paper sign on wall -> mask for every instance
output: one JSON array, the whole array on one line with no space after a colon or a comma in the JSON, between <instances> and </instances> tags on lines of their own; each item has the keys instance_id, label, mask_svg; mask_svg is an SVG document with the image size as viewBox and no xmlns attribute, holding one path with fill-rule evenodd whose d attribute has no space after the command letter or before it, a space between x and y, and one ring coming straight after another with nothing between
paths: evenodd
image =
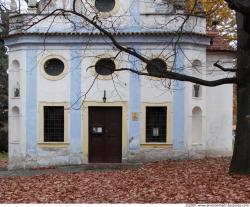
<instances>
[{"instance_id":1,"label":"paper sign on wall","mask_svg":"<svg viewBox=\"0 0 250 207\"><path fill-rule=\"evenodd\" d=\"M132 112L132 120L134 121L138 121L138 113L136 112Z\"/></svg>"}]
</instances>

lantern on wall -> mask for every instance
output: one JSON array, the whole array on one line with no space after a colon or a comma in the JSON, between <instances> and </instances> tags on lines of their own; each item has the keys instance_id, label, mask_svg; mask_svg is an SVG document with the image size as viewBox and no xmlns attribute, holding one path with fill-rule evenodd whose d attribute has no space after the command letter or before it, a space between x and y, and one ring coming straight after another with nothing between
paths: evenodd
<instances>
[{"instance_id":1,"label":"lantern on wall","mask_svg":"<svg viewBox=\"0 0 250 207\"><path fill-rule=\"evenodd\" d=\"M107 100L106 95L106 90L104 90L103 98L101 99L103 99L103 103L106 103Z\"/></svg>"},{"instance_id":2,"label":"lantern on wall","mask_svg":"<svg viewBox=\"0 0 250 207\"><path fill-rule=\"evenodd\" d=\"M194 92L194 97L200 97L200 85L199 84L195 84L194 86L193 84Z\"/></svg>"}]
</instances>

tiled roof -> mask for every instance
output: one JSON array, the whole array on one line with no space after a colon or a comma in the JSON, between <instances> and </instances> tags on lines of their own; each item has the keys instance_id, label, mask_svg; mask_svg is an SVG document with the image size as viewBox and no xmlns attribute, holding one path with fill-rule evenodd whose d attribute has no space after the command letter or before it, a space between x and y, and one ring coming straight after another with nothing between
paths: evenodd
<instances>
[{"instance_id":1,"label":"tiled roof","mask_svg":"<svg viewBox=\"0 0 250 207\"><path fill-rule=\"evenodd\" d=\"M214 52L218 51L225 52L237 52L234 48L230 46L229 42L224 39L219 33L218 31L207 31L207 34L199 34L191 32L184 32L181 34L186 35L193 35L198 36L209 37L211 38L211 42L210 46L208 46L207 50L210 51ZM98 32L88 32L82 33L74 32L70 33L60 32L50 32L46 33L40 32L34 32L32 33L18 33L1 36L0 39L4 39L9 37L22 36L38 36L36 35L43 36L73 36L92 35L103 35L102 33ZM160 36L171 35L178 35L178 33L170 32L164 32L157 31L159 32L117 32L112 34L115 35L156 35Z\"/></svg>"},{"instance_id":2,"label":"tiled roof","mask_svg":"<svg viewBox=\"0 0 250 207\"><path fill-rule=\"evenodd\" d=\"M3 36L1 37L4 38L19 36L38 36L36 35L45 36L73 36L92 35L105 35L99 32L70 32L47 32L27 32L23 33L19 32L21 33L16 33ZM153 31L151 32L120 32L112 33L112 35L157 35L161 36L168 35L176 35L180 34L187 35L191 35L207 37L207 34L203 34L191 32L173 32L157 31Z\"/></svg>"},{"instance_id":3,"label":"tiled roof","mask_svg":"<svg viewBox=\"0 0 250 207\"><path fill-rule=\"evenodd\" d=\"M231 52L236 52L236 50L231 46L230 46L229 42L224 39L219 33L219 32L214 30L212 31L208 31L207 33L208 35L211 39L210 46L207 47L208 51L222 51L226 52L224 51Z\"/></svg>"}]
</instances>

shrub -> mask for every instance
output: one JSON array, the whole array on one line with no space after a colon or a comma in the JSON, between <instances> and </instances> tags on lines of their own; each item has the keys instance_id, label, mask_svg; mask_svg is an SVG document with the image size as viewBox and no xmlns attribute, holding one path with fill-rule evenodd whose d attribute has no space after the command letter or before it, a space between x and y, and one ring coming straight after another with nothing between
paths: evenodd
<instances>
[{"instance_id":1,"label":"shrub","mask_svg":"<svg viewBox=\"0 0 250 207\"><path fill-rule=\"evenodd\" d=\"M8 133L6 131L2 130L0 130L0 152L8 152Z\"/></svg>"}]
</instances>

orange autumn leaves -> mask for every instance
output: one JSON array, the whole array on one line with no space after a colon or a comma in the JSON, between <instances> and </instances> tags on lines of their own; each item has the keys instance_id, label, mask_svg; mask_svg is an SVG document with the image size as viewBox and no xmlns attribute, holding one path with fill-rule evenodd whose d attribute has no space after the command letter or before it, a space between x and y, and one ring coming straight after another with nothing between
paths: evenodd
<instances>
[{"instance_id":1,"label":"orange autumn leaves","mask_svg":"<svg viewBox=\"0 0 250 207\"><path fill-rule=\"evenodd\" d=\"M214 29L214 25L213 24L214 20L218 21L217 29L218 29L220 33L224 36L224 38L230 41L236 40L236 21L234 11L228 8L227 4L225 0L201 0L201 3L202 1L205 12L206 12L207 24L208 29ZM194 5L197 0L187 0L187 7L189 11L192 11L192 8L194 8Z\"/></svg>"},{"instance_id":2,"label":"orange autumn leaves","mask_svg":"<svg viewBox=\"0 0 250 207\"><path fill-rule=\"evenodd\" d=\"M228 173L230 159L221 158L217 159L187 160L169 161L165 161L153 163L149 163L133 168L121 170L97 170L74 172L70 172L70 168L64 168L67 172L60 172L63 168L53 170L55 171L44 170L45 174L33 176L14 176L6 177L0 176L0 203L99 203L189 203L250 203L250 175L234 175ZM77 169L76 165L71 169Z\"/></svg>"}]
</instances>

